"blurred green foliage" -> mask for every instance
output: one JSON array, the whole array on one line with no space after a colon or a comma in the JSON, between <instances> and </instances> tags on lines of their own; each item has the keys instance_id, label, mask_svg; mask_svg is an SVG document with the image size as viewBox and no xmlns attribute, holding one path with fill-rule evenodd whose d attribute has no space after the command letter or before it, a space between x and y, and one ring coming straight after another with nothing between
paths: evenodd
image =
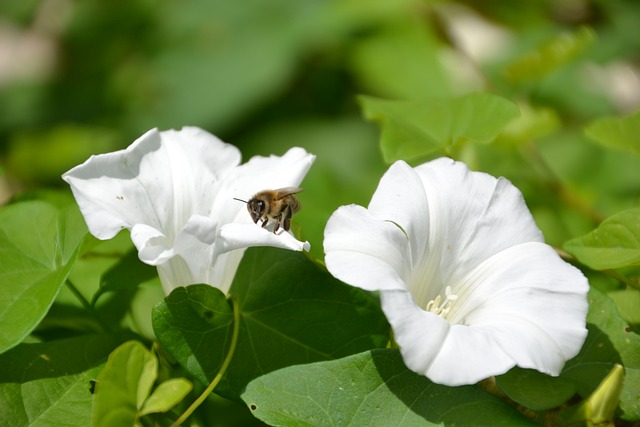
<instances>
[{"instance_id":1,"label":"blurred green foliage","mask_svg":"<svg viewBox=\"0 0 640 427\"><path fill-rule=\"evenodd\" d=\"M235 2L196 0L186 2L141 0L122 1L6 0L0 6L1 26L9 35L5 48L13 52L0 66L0 161L9 187L3 201L19 190L62 185L58 175L93 154L123 148L152 126L164 129L197 124L241 148L246 156L279 153L296 144L318 154L318 160L304 184L303 209L298 220L318 257L323 222L338 205L351 202L366 203L383 168L376 127L362 118L356 95L362 94L390 99L432 102L481 90L495 91L519 104L522 115L493 146L467 144L455 155L477 169L508 177L520 187L550 240L556 244L595 225L593 220L636 205L640 178L617 165L620 156L604 151L585 138L582 129L591 119L630 112L640 101L637 86L633 100L621 101L609 93L617 75L605 74L612 63L635 67L640 40L634 34L640 6L631 1L578 0L546 1L515 5L508 1L473 2L357 0L287 0ZM591 216L567 236L565 222L574 222L571 210L547 216L545 209L557 210L559 184L577 196L579 218L589 209ZM496 39L484 37L497 32L502 36ZM39 67L36 75L28 66Z\"/></svg>"},{"instance_id":2,"label":"blurred green foliage","mask_svg":"<svg viewBox=\"0 0 640 427\"><path fill-rule=\"evenodd\" d=\"M166 129L197 125L240 147L245 157L284 153L290 146L301 146L318 156L303 184L302 210L294 219L296 230L312 244L311 256L321 259L324 224L339 205L351 203L366 205L387 165L382 152L398 141L379 143L386 125L367 121L357 96L410 105L442 106L476 92L488 92L518 106L520 117L504 112L504 131L493 130L476 138L463 135L453 148L438 140L433 151L421 149L409 160L414 165L437 155L450 155L478 170L506 177L520 188L548 242L557 247L596 228L607 217L639 206L638 110L640 106L640 39L637 28L640 17L640 2L632 0L542 0L538 2L401 0L247 0L238 2L219 0L3 0L0 4L0 203L33 198L61 201L69 194L59 175L93 155L124 148L150 128ZM142 336L152 336L148 312L160 295L144 287L99 303L96 308L115 322L126 318ZM125 237L118 248L78 262L70 277L88 301L98 285L101 275L132 247ZM608 291L625 321L637 328L639 291L593 273L591 285ZM41 337L56 336L62 327L82 328L89 319L72 317L72 297L65 286L40 328ZM222 402L229 419L247 420L245 408ZM421 111L398 111L398 122L420 120ZM637 271L633 270L629 283L637 285ZM448 133L438 129L436 140Z\"/></svg>"}]
</instances>

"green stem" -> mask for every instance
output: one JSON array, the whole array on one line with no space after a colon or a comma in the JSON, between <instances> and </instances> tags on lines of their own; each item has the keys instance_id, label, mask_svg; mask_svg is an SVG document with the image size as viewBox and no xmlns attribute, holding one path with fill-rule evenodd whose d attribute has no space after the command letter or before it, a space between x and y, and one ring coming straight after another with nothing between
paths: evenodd
<instances>
[{"instance_id":1,"label":"green stem","mask_svg":"<svg viewBox=\"0 0 640 427\"><path fill-rule=\"evenodd\" d=\"M233 307L233 332L229 350L225 359L219 371L209 385L204 391L192 404L170 427L175 427L179 426L186 421L199 406L211 394L222 378L228 367L233 357L237 343L239 332L240 314L238 305L231 300Z\"/></svg>"},{"instance_id":2,"label":"green stem","mask_svg":"<svg viewBox=\"0 0 640 427\"><path fill-rule=\"evenodd\" d=\"M92 315L102 330L104 332L109 331L109 328L96 313L94 308L88 300L84 296L74 284L68 279L66 281L66 285L69 289L80 302L85 309Z\"/></svg>"}]
</instances>

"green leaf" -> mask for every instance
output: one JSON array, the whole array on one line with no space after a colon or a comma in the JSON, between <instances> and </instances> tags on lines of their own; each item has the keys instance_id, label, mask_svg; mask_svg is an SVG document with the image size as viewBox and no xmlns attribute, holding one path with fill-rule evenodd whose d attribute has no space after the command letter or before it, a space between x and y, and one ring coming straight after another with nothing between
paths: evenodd
<instances>
[{"instance_id":1,"label":"green leaf","mask_svg":"<svg viewBox=\"0 0 640 427\"><path fill-rule=\"evenodd\" d=\"M587 319L588 323L589 334L580 354L568 362L560 376L573 381L579 394L585 398L590 395L617 364L621 364L625 370L625 378L622 391L620 408L624 419L633 420L640 419L640 361L640 336L632 332L624 320L620 317L612 300L598 290L592 287L589 293L589 301L590 307Z\"/></svg>"},{"instance_id":2,"label":"green leaf","mask_svg":"<svg viewBox=\"0 0 640 427\"><path fill-rule=\"evenodd\" d=\"M507 78L514 82L539 79L549 73L557 69L571 61L593 44L596 39L596 35L594 31L587 27L583 27L571 33L563 33L539 46L538 48L519 57L510 64L506 66L505 71Z\"/></svg>"},{"instance_id":3,"label":"green leaf","mask_svg":"<svg viewBox=\"0 0 640 427\"><path fill-rule=\"evenodd\" d=\"M585 129L586 135L590 138L606 147L625 150L636 154L640 154L640 141L638 137L640 134L640 110L632 114L623 118L615 117L611 117L601 118L594 121Z\"/></svg>"},{"instance_id":4,"label":"green leaf","mask_svg":"<svg viewBox=\"0 0 640 427\"><path fill-rule=\"evenodd\" d=\"M233 314L223 293L218 289L208 285L193 285L185 288L181 287L175 289L161 302L154 307L152 314L153 328L157 338L166 350L189 372L203 384L208 384L218 371L228 350L228 346L231 338L231 330L233 319Z\"/></svg>"},{"instance_id":5,"label":"green leaf","mask_svg":"<svg viewBox=\"0 0 640 427\"><path fill-rule=\"evenodd\" d=\"M78 254L80 245L88 230L76 205L60 210L47 203L36 201L31 201L8 206L0 210L0 325L0 353L18 344L33 330L46 314L67 277Z\"/></svg>"},{"instance_id":6,"label":"green leaf","mask_svg":"<svg viewBox=\"0 0 640 427\"><path fill-rule=\"evenodd\" d=\"M619 403L624 377L624 371L621 365L616 364L611 371L590 397L576 406L564 409L558 413L559 425L581 425L585 424L589 426L614 426L614 417Z\"/></svg>"},{"instance_id":7,"label":"green leaf","mask_svg":"<svg viewBox=\"0 0 640 427\"><path fill-rule=\"evenodd\" d=\"M109 128L102 128L66 123L34 131L21 130L11 135L9 150L7 158L7 169L18 178L27 182L49 181L60 182L61 172L69 169L81 163L91 155L96 153L112 151L118 147L121 136Z\"/></svg>"},{"instance_id":8,"label":"green leaf","mask_svg":"<svg viewBox=\"0 0 640 427\"><path fill-rule=\"evenodd\" d=\"M138 413L146 399L157 376L158 360L152 353L138 341L130 341L121 345L111 353L105 366L97 377L91 416L91 426L101 426L132 425L137 421Z\"/></svg>"},{"instance_id":9,"label":"green leaf","mask_svg":"<svg viewBox=\"0 0 640 427\"><path fill-rule=\"evenodd\" d=\"M292 0L272 2L249 0L240 7L234 2L200 1L185 7L171 2L155 6L152 21L162 22L159 28L168 44L143 58L127 62L124 66L111 70L118 95L126 101L125 117L134 128L149 128L162 123L165 128L179 127L186 123L218 129L226 128L286 89L299 64L300 58L321 46L328 35L332 41L340 35L340 28L334 28L334 20L327 20L328 14L334 6L331 2L315 2ZM95 14L102 9L98 7L95 11L89 11L81 25L88 25ZM211 32L203 36L196 29L210 26ZM204 43L194 42L197 37L203 37ZM255 72L254 68L259 63L260 72ZM105 43L113 41L110 35ZM89 28L84 31L96 31Z\"/></svg>"},{"instance_id":10,"label":"green leaf","mask_svg":"<svg viewBox=\"0 0 640 427\"><path fill-rule=\"evenodd\" d=\"M285 366L337 358L372 348L384 346L388 339L389 327L380 309L377 296L343 284L301 253L273 248L252 248L247 250L236 274L230 293L240 312L240 328L238 342L232 361L216 392L232 398L237 397L251 379ZM153 310L153 322L157 338L179 363L203 384L208 384L217 373L228 349L232 313L219 290L206 285L197 285L177 289Z\"/></svg>"},{"instance_id":11,"label":"green leaf","mask_svg":"<svg viewBox=\"0 0 640 427\"><path fill-rule=\"evenodd\" d=\"M420 15L415 13L416 1L398 1L384 3L389 10L384 12L386 16L376 30L361 35L355 39L348 58L348 66L368 93L383 94L388 97L400 99L418 99L429 97L451 96L454 84L442 61L442 50L445 46L436 29L429 25L425 25ZM370 10L370 4L375 3L370 0L358 11L361 16L365 10Z\"/></svg>"},{"instance_id":12,"label":"green leaf","mask_svg":"<svg viewBox=\"0 0 640 427\"><path fill-rule=\"evenodd\" d=\"M562 124L556 111L549 108L535 108L527 104L519 103L520 116L510 122L504 129L499 138L500 141L506 141L517 144L541 138L558 130Z\"/></svg>"},{"instance_id":13,"label":"green leaf","mask_svg":"<svg viewBox=\"0 0 640 427\"><path fill-rule=\"evenodd\" d=\"M560 377L552 377L534 370L515 367L501 376L496 377L496 384L505 394L518 403L529 409L536 411L543 411L558 407L568 401L576 392L576 387L573 381Z\"/></svg>"},{"instance_id":14,"label":"green leaf","mask_svg":"<svg viewBox=\"0 0 640 427\"><path fill-rule=\"evenodd\" d=\"M89 425L92 399L90 382L95 379L109 353L124 340L132 336L129 334L100 334L34 344L21 344L0 356L0 406L0 426L73 426L84 427Z\"/></svg>"},{"instance_id":15,"label":"green leaf","mask_svg":"<svg viewBox=\"0 0 640 427\"><path fill-rule=\"evenodd\" d=\"M322 426L425 426L444 425L467 426L512 426L535 425L506 403L474 386L448 387L432 383L427 378L416 374L406 368L397 350L375 350L343 358L338 360L284 368L258 378L249 383L242 398L256 417L271 425Z\"/></svg>"},{"instance_id":16,"label":"green leaf","mask_svg":"<svg viewBox=\"0 0 640 427\"><path fill-rule=\"evenodd\" d=\"M413 160L435 155L448 154L459 144L469 141L488 143L494 140L509 122L520 115L516 104L504 98L488 93L473 93L457 99L420 101L389 101L361 95L360 100L366 119L380 122L382 126L381 147L385 161L391 163L397 160Z\"/></svg>"},{"instance_id":17,"label":"green leaf","mask_svg":"<svg viewBox=\"0 0 640 427\"><path fill-rule=\"evenodd\" d=\"M629 285L623 288L611 291L606 294L614 301L619 312L622 318L632 326L636 332L640 332L640 289L630 287Z\"/></svg>"},{"instance_id":18,"label":"green leaf","mask_svg":"<svg viewBox=\"0 0 640 427\"><path fill-rule=\"evenodd\" d=\"M162 383L157 387L145 402L140 412L140 416L153 413L163 413L168 411L185 398L189 394L192 389L192 383L184 378L173 378Z\"/></svg>"},{"instance_id":19,"label":"green leaf","mask_svg":"<svg viewBox=\"0 0 640 427\"><path fill-rule=\"evenodd\" d=\"M92 300L93 306L101 296L108 292L115 292L134 289L143 283L157 277L157 269L144 263L138 258L137 250L131 250L102 276L99 289L94 296Z\"/></svg>"},{"instance_id":20,"label":"green leaf","mask_svg":"<svg viewBox=\"0 0 640 427\"><path fill-rule=\"evenodd\" d=\"M631 266L640 265L640 208L635 208L618 213L603 221L596 229L581 237L569 241L564 244L564 249L572 254L582 263L595 270L613 269Z\"/></svg>"},{"instance_id":21,"label":"green leaf","mask_svg":"<svg viewBox=\"0 0 640 427\"><path fill-rule=\"evenodd\" d=\"M616 364L622 364L627 372L622 392L621 403L624 418L632 420L640 419L640 354L640 336L632 332L626 323L619 315L613 302L604 294L592 287L588 296L590 305L587 321L588 335L580 353L567 363L559 377L551 377L535 371L516 368L497 378L497 384L511 399L531 409L538 410L545 410L561 405L571 396L576 393L586 398L593 393Z\"/></svg>"}]
</instances>

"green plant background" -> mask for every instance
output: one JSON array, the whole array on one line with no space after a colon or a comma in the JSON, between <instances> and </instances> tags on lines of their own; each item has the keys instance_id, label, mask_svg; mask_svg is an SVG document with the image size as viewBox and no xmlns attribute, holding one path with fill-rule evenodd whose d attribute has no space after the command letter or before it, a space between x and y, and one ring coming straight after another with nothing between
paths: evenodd
<instances>
[{"instance_id":1,"label":"green plant background","mask_svg":"<svg viewBox=\"0 0 640 427\"><path fill-rule=\"evenodd\" d=\"M322 397L327 388L295 393L318 404L318 410L282 419L288 400L267 400L281 412L264 411L263 400L275 390L301 390L299 363L312 363L304 375L333 390L346 385L326 378L328 372L378 372L353 393L352 405L384 401L407 426L426 421L435 425L468 425L474 420L461 407L500 415L504 425L567 421L567 408L578 408L592 424L597 418L592 393L617 362L625 368L625 383L606 420L639 421L640 243L640 36L640 3L631 0L455 1L401 0L248 0L244 1L176 0L5 0L0 3L0 204L0 374L0 425L85 425L92 419L88 380L95 380L115 347L133 338L147 344L147 350L128 344L112 357L158 362L153 374L140 367L145 387L129 390L135 398L126 418L147 425L164 420L166 387L149 403L147 385L174 379L182 392L193 382L192 399L213 376L228 336L229 309L220 295L172 295L164 300L154 269L138 262L126 232L106 243L89 237L61 174L94 154L122 149L147 130L200 126L239 147L245 157L283 153L292 146L301 146L318 156L303 184L302 211L294 218L294 230L312 245L310 257L258 249L249 251L243 269L259 272L260 258L297 265L291 273L284 265L268 281L282 300L290 299L291 310L257 320L243 304L240 350L261 327L268 328L289 358L263 361L275 356L239 351L238 360L257 369L248 374L232 364L217 396L208 400L195 415L204 425L229 426L267 423L358 424L346 402L336 406ZM500 391L535 414L523 417L510 405L473 387L455 392L405 372L393 350L384 350L388 328L373 298L333 281L321 267L324 223L338 206L351 203L366 205L389 163L401 159L416 164L444 155L467 162L472 169L507 177L520 189L546 239L591 279L589 337L583 351L556 380L517 368L496 381ZM221 345L203 366L201 353L183 354L190 337L180 336L168 307L184 310L196 336L206 336L208 318L184 302L193 299L221 314L210 346ZM406 387L426 390L448 402L445 406L418 398L412 407L387 379L388 372L406 376ZM336 339L323 335L317 305L327 304L333 316L354 327ZM331 292L296 294L292 282L308 275ZM32 362L85 349L49 371ZM251 304L250 279L242 275L233 288L243 303ZM285 328L293 313L301 320L306 309L312 314L308 330ZM456 409L461 418L448 418L437 412ZM393 422L372 412L367 421ZM382 385L378 395L367 395L367 388ZM115 378L126 373L105 371L103 377ZM293 340L300 346L294 351L284 343ZM49 390L43 398L30 389ZM78 416L71 420L63 413L73 410ZM271 307L267 292L262 309ZM260 348L270 348L269 334Z\"/></svg>"}]
</instances>

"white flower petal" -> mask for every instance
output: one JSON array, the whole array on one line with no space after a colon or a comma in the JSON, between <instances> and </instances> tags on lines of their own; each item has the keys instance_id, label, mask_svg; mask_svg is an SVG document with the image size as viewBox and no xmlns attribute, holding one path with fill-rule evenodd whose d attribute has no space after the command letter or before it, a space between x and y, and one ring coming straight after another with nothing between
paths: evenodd
<instances>
[{"instance_id":1,"label":"white flower petal","mask_svg":"<svg viewBox=\"0 0 640 427\"><path fill-rule=\"evenodd\" d=\"M197 128L184 128L180 131L159 132L154 128L139 138L125 150L90 157L87 161L64 174L63 179L69 183L91 233L99 239L110 239L123 228L131 228L136 224L146 224L164 233L171 240L192 214L208 214L220 184L219 179L239 164L240 158L238 149L222 142L212 135Z\"/></svg>"},{"instance_id":2,"label":"white flower petal","mask_svg":"<svg viewBox=\"0 0 640 427\"><path fill-rule=\"evenodd\" d=\"M456 293L458 297L446 319L424 311L415 304L410 295L388 292L381 293L382 304L408 367L438 383L452 386L473 383L493 375L499 375L516 365L557 376L565 362L577 354L587 334L584 321L588 308L586 297L588 286L586 279L577 269L563 262L551 248L538 242L531 242L510 248L496 255L477 270L469 273L472 280L466 284L469 290ZM445 336L434 319L453 325ZM442 340L434 343L434 336Z\"/></svg>"},{"instance_id":3,"label":"white flower petal","mask_svg":"<svg viewBox=\"0 0 640 427\"><path fill-rule=\"evenodd\" d=\"M154 228L145 224L135 224L131 230L131 238L138 251L139 259L149 265L158 266L174 256L174 252L165 235Z\"/></svg>"},{"instance_id":4,"label":"white flower petal","mask_svg":"<svg viewBox=\"0 0 640 427\"><path fill-rule=\"evenodd\" d=\"M407 367L437 383L452 386L472 384L489 376L505 372L515 365L513 360L504 353L500 347L496 345L490 332L459 325L452 325L440 316L426 312L416 306L408 292L396 291L382 291L381 296L382 307L394 331L394 337L399 346L404 361Z\"/></svg>"},{"instance_id":5,"label":"white flower petal","mask_svg":"<svg viewBox=\"0 0 640 427\"><path fill-rule=\"evenodd\" d=\"M543 237L527 207L520 191L504 178L495 178L485 173L471 171L464 163L445 158L441 158L414 168L422 181L427 197L429 209L429 256L430 270L435 271L433 266L437 266L437 275L429 279L438 285L438 293L442 292L447 283L459 281L465 273L496 253L519 243L534 241L543 242ZM420 270L421 266L415 266L416 270Z\"/></svg>"},{"instance_id":6,"label":"white flower petal","mask_svg":"<svg viewBox=\"0 0 640 427\"><path fill-rule=\"evenodd\" d=\"M242 259L245 249L243 248L219 254L214 258L214 264L210 272L208 283L220 289L223 293L227 294L230 288L239 264Z\"/></svg>"},{"instance_id":7,"label":"white flower petal","mask_svg":"<svg viewBox=\"0 0 640 427\"><path fill-rule=\"evenodd\" d=\"M123 228L130 229L132 239L143 262L157 267L166 292L178 286L199 283L207 283L227 290L246 246L269 245L297 250L309 249L309 243L297 241L289 232L276 236L254 225L244 204L232 198L250 198L256 191L299 185L316 157L299 148L290 149L284 156L256 157L247 164L240 166L240 151L199 128L186 127L178 131L149 131L124 150L92 157L63 175L63 179L69 183L91 233L101 239L111 238Z\"/></svg>"},{"instance_id":8,"label":"white flower petal","mask_svg":"<svg viewBox=\"0 0 640 427\"><path fill-rule=\"evenodd\" d=\"M402 230L395 224L389 221L374 219L365 208L355 205L341 206L329 219L325 229L324 240L325 262L330 272L337 278L354 286L371 291L386 289L407 289L403 279L408 273L410 259L408 239Z\"/></svg>"},{"instance_id":9,"label":"white flower petal","mask_svg":"<svg viewBox=\"0 0 640 427\"><path fill-rule=\"evenodd\" d=\"M442 343L449 333L451 326L446 320L439 316L425 311L416 306L409 292L404 290L381 291L381 306L394 331L394 339L400 346L405 364L414 371L424 375L428 370L433 360L440 350Z\"/></svg>"},{"instance_id":10,"label":"white flower petal","mask_svg":"<svg viewBox=\"0 0 640 427\"><path fill-rule=\"evenodd\" d=\"M509 181L469 170L464 164L447 159L439 159L411 169L405 164L397 161L382 179L368 209L352 206L339 208L328 222L325 237L326 264L331 273L348 284L369 290L380 290L382 307L394 331L396 341L408 367L438 383L454 386L473 383L493 375L502 374L515 365L557 375L566 361L577 354L586 336L586 320L588 283L580 271L561 260L552 248L546 245L520 193ZM392 221L407 233L402 240L390 225Z\"/></svg>"},{"instance_id":11,"label":"white flower petal","mask_svg":"<svg viewBox=\"0 0 640 427\"><path fill-rule=\"evenodd\" d=\"M468 324L474 327L493 330L496 341L519 366L534 369L557 376L565 362L577 354L587 334L585 319L588 308L587 298L588 282L579 270L561 260L555 251L547 245L536 242L530 242L509 248L494 256L470 275L478 277L478 282L469 296L465 300L472 301L475 307L465 314L471 307L454 304L449 319L454 322ZM535 351L542 348L546 351Z\"/></svg>"},{"instance_id":12,"label":"white flower petal","mask_svg":"<svg viewBox=\"0 0 640 427\"><path fill-rule=\"evenodd\" d=\"M206 216L198 215L193 215L187 222L176 238L174 243L174 247L177 253L183 253L189 250L199 250L198 245L209 246L215 243L218 225L215 219Z\"/></svg>"},{"instance_id":13,"label":"white flower petal","mask_svg":"<svg viewBox=\"0 0 640 427\"><path fill-rule=\"evenodd\" d=\"M180 286L186 286L192 284L202 283L202 281L192 276L190 268L186 261L181 256L177 255L157 266L159 276L164 292L168 295L174 289Z\"/></svg>"},{"instance_id":14,"label":"white flower petal","mask_svg":"<svg viewBox=\"0 0 640 427\"><path fill-rule=\"evenodd\" d=\"M236 222L252 222L249 214L246 209L246 205L233 199L237 198L247 201L257 193L264 190L273 190L288 187L298 187L315 160L315 156L298 147L293 147L282 156L255 156L246 163L236 168L227 179L227 184L223 189L213 205L213 214L221 223Z\"/></svg>"},{"instance_id":15,"label":"white flower petal","mask_svg":"<svg viewBox=\"0 0 640 427\"><path fill-rule=\"evenodd\" d=\"M219 235L220 241L218 248L220 254L242 248L261 246L269 246L300 251L304 250L309 251L310 247L309 243L299 241L289 232L283 230L276 234L253 223L230 223L221 227Z\"/></svg>"},{"instance_id":16,"label":"white flower petal","mask_svg":"<svg viewBox=\"0 0 640 427\"><path fill-rule=\"evenodd\" d=\"M405 261L411 264L411 260L417 260L422 258L428 246L429 226L429 208L425 191L422 181L414 169L404 162L398 161L393 164L381 179L368 207L370 214L378 219L392 221L402 228L409 240L411 249L411 257Z\"/></svg>"},{"instance_id":17,"label":"white flower petal","mask_svg":"<svg viewBox=\"0 0 640 427\"><path fill-rule=\"evenodd\" d=\"M293 147L286 152L283 156L254 156L247 162L235 169L232 188L236 188L247 191L248 193L240 195L249 197L259 191L267 189L274 189L288 187L295 187L299 186L315 159L314 155L310 154L305 150L299 147Z\"/></svg>"}]
</instances>

